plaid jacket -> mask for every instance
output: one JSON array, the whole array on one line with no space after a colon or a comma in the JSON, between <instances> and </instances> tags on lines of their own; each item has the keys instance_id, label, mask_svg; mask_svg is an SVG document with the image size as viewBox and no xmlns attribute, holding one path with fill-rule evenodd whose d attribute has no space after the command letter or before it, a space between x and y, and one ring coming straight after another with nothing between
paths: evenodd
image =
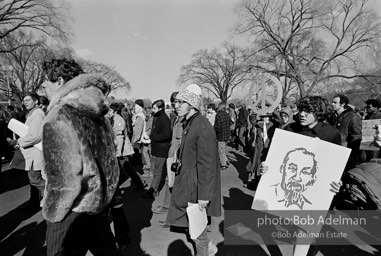
<instances>
[{"instance_id":1,"label":"plaid jacket","mask_svg":"<svg viewBox=\"0 0 381 256\"><path fill-rule=\"evenodd\" d=\"M228 141L228 140L230 136L230 130L231 120L229 114L224 110L219 110L216 115L215 120L214 127L216 134L217 141Z\"/></svg>"}]
</instances>

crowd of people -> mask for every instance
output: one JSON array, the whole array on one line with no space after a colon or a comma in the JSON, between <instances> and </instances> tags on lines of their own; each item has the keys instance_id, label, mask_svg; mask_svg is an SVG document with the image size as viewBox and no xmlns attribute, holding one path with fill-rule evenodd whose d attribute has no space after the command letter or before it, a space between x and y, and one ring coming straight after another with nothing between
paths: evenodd
<instances>
[{"instance_id":1,"label":"crowd of people","mask_svg":"<svg viewBox=\"0 0 381 256\"><path fill-rule=\"evenodd\" d=\"M308 96L291 105L280 105L277 109L259 115L255 109L250 109L244 104L211 103L204 107L202 91L198 85L192 84L180 91L170 94L172 111L166 111L164 99L156 100L148 107L141 98L126 104L119 102L107 102L106 96L110 89L105 79L98 74L85 74L80 66L74 60L54 59L45 63L43 68L50 82L48 86L59 88L49 98L32 93L27 94L23 100L24 110L8 106L6 110L0 109L1 139L1 148L10 147L14 153L12 164L27 171L31 189L28 209L41 209L47 224L46 241L48 255L85 255L89 249L94 255L119 255L129 244L129 225L123 210L123 195L120 191L121 184L129 177L135 190L144 190L143 198L157 199L160 192L164 191L164 198L157 208L152 209L153 214L167 214L166 220L159 223L163 228L178 227L187 230L189 224L186 211L188 203L196 203L201 210L206 210L209 225L213 217L221 216L221 172L227 169L230 163L226 151L228 142L239 154L245 154L250 160L246 168L248 179L244 186L252 189L266 172L266 157L276 128L312 137L352 149L345 171L349 173L354 169L367 169L367 165L359 165L378 157L378 151L361 150L362 119L381 119L380 104L376 99L367 99L364 117L350 104L346 95L335 95L331 102L320 96ZM196 255L214 255L218 248L208 239L207 226L193 242ZM26 136L18 137L5 127L12 117L26 124L29 128ZM333 192L339 195L345 184L332 182ZM114 223L114 233L110 230L109 219L110 214ZM42 151L35 146L42 141ZM20 158L24 159L23 166L19 167ZM5 157L12 158L11 154L2 153Z\"/></svg>"}]
</instances>

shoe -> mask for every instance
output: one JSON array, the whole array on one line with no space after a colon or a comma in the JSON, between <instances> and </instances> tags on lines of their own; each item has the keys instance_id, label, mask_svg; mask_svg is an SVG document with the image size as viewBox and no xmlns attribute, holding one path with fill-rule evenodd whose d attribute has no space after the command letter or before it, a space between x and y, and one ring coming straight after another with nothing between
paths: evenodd
<instances>
[{"instance_id":1,"label":"shoe","mask_svg":"<svg viewBox=\"0 0 381 256\"><path fill-rule=\"evenodd\" d=\"M218 248L210 241L209 240L208 248L208 252L209 256L213 256L218 252Z\"/></svg>"},{"instance_id":2,"label":"shoe","mask_svg":"<svg viewBox=\"0 0 381 256\"><path fill-rule=\"evenodd\" d=\"M152 213L157 214L164 214L168 213L168 210L170 210L166 207L160 206L154 209L152 209Z\"/></svg>"},{"instance_id":3,"label":"shoe","mask_svg":"<svg viewBox=\"0 0 381 256\"><path fill-rule=\"evenodd\" d=\"M170 228L170 225L165 221L158 221L159 225L163 228Z\"/></svg>"}]
</instances>

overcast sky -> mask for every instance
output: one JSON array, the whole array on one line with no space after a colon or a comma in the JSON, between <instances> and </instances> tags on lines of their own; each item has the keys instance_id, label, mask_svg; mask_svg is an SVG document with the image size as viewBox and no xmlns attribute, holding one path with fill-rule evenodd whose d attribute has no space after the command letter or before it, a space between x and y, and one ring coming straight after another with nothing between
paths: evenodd
<instances>
[{"instance_id":1,"label":"overcast sky","mask_svg":"<svg viewBox=\"0 0 381 256\"><path fill-rule=\"evenodd\" d=\"M125 96L120 94L119 98L149 98L153 100L162 99L168 101L171 93L179 89L176 84L180 71L181 66L190 63L191 55L202 49L210 49L221 46L222 42L230 39L231 35L230 30L237 18L233 11L233 6L239 0L69 0L72 6L72 13L74 20L73 26L76 39L74 46L79 55L87 58L113 66L131 83L132 91ZM372 0L372 4L381 14L381 0Z\"/></svg>"}]
</instances>

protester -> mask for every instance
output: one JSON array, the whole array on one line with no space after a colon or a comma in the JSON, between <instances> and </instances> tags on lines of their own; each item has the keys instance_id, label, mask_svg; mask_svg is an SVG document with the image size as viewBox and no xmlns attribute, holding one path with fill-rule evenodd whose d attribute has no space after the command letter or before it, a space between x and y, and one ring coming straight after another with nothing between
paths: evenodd
<instances>
[{"instance_id":1,"label":"protester","mask_svg":"<svg viewBox=\"0 0 381 256\"><path fill-rule=\"evenodd\" d=\"M128 137L125 133L126 129L126 124L124 120L121 115L121 113L123 106L116 102L110 104L110 108L106 116L110 119L110 122L113 128L114 134L116 138L116 155L119 163L120 171L118 186L113 199L111 203L111 213L114 224L114 228L115 236L117 243L120 249L125 250L130 242L129 234L130 228L128 223L123 209L124 201L121 192L120 186L124 180L122 174L127 178L126 171L132 178L136 174L131 165L128 164L128 156L134 155L134 151ZM140 188L143 189L143 185L140 183ZM134 177L136 178L132 180L139 179L139 177Z\"/></svg>"},{"instance_id":2,"label":"protester","mask_svg":"<svg viewBox=\"0 0 381 256\"><path fill-rule=\"evenodd\" d=\"M166 164L167 166L167 178L166 182L165 193L163 201L158 207L152 209L153 214L167 214L169 207L171 199L171 191L174 185L175 173L171 169L172 164L176 162L178 155L178 150L180 146L183 129L182 124L183 117L179 117L175 108L175 104L178 102L176 99L178 92L175 92L171 94L170 100L171 104L174 109L173 115L170 115L172 134L171 146L170 147ZM159 223L163 228L169 227L168 222L160 220Z\"/></svg>"},{"instance_id":3,"label":"protester","mask_svg":"<svg viewBox=\"0 0 381 256\"><path fill-rule=\"evenodd\" d=\"M17 140L12 140L8 138L8 142L17 149L20 148L22 154L25 160L25 170L28 171L28 176L30 184L30 197L28 207L25 209L32 210L40 209L40 201L44 193L45 183L42 172L44 171L44 165L42 151L34 146L41 142L42 136L42 124L46 114L38 107L39 101L39 96L35 93L29 93L23 98L23 103L28 111L27 119L25 123L28 127L28 133Z\"/></svg>"},{"instance_id":4,"label":"protester","mask_svg":"<svg viewBox=\"0 0 381 256\"><path fill-rule=\"evenodd\" d=\"M231 121L230 124L230 134L231 132L230 138L230 142L234 142L236 137L235 131L236 127L236 123L237 115L236 117L235 107L233 103L230 103L229 106L229 116Z\"/></svg>"},{"instance_id":5,"label":"protester","mask_svg":"<svg viewBox=\"0 0 381 256\"><path fill-rule=\"evenodd\" d=\"M362 120L360 116L354 113L353 109L348 106L349 100L345 95L340 94L333 96L332 103L332 107L334 112L330 119L330 124L334 127L338 129L341 136L341 146L347 147L351 149L351 151L345 170L349 170L355 167L359 162L360 148L362 136Z\"/></svg>"},{"instance_id":6,"label":"protester","mask_svg":"<svg viewBox=\"0 0 381 256\"><path fill-rule=\"evenodd\" d=\"M290 106L290 107L292 111L293 116L293 120L296 122L299 122L300 120L298 106L296 103L292 103Z\"/></svg>"},{"instance_id":7,"label":"protester","mask_svg":"<svg viewBox=\"0 0 381 256\"><path fill-rule=\"evenodd\" d=\"M236 128L238 129L238 138L236 148L239 152L243 152L246 146L246 139L245 139L248 123L248 116L249 114L245 104L243 103L239 109Z\"/></svg>"},{"instance_id":8,"label":"protester","mask_svg":"<svg viewBox=\"0 0 381 256\"><path fill-rule=\"evenodd\" d=\"M46 239L47 255L85 255L89 249L93 255L121 255L116 247L109 223L107 214L110 203L118 186L119 170L114 141L113 130L105 115L108 111L108 107L105 101L109 86L104 78L96 74L82 74L82 69L75 61L66 59L54 59L44 64L44 69L52 87L59 87L51 101L43 127L43 150L47 179L45 194L43 201L43 216L47 223Z\"/></svg>"},{"instance_id":9,"label":"protester","mask_svg":"<svg viewBox=\"0 0 381 256\"><path fill-rule=\"evenodd\" d=\"M146 124L145 131L143 132L142 147L142 158L144 159L143 164L144 162L143 169L143 173L144 171L143 177L153 177L153 173L151 170L151 144L149 138L150 135L152 130L153 118L152 107L148 106L146 109L146 120L145 118Z\"/></svg>"},{"instance_id":10,"label":"protester","mask_svg":"<svg viewBox=\"0 0 381 256\"><path fill-rule=\"evenodd\" d=\"M221 216L221 187L220 172L218 166L218 150L215 132L209 121L198 112L202 107L202 96L200 86L193 84L188 86L176 96L177 101L176 108L179 116L185 118L183 127L184 129L178 159L181 164L179 168L176 168L176 174L167 221L169 225L179 227L188 228L188 222L186 210L188 203L198 204L200 210L206 210L208 216ZM217 248L211 244L207 234L206 227L198 238L194 239L196 255L200 256L213 255L217 252Z\"/></svg>"},{"instance_id":11,"label":"protester","mask_svg":"<svg viewBox=\"0 0 381 256\"><path fill-rule=\"evenodd\" d=\"M259 167L263 161L265 161L271 142L272 138L277 127L273 119L273 113L268 113L260 115L260 120L255 124L256 134L255 140L254 153L250 159L250 160L246 167L246 170L249 174L248 181L244 185L244 187L254 188L258 183L261 176Z\"/></svg>"},{"instance_id":12,"label":"protester","mask_svg":"<svg viewBox=\"0 0 381 256\"><path fill-rule=\"evenodd\" d=\"M381 113L379 110L381 106L380 102L376 99L369 99L364 103L366 104L365 111L366 109L366 114L364 118L364 120L379 119L381 119Z\"/></svg>"},{"instance_id":13,"label":"protester","mask_svg":"<svg viewBox=\"0 0 381 256\"><path fill-rule=\"evenodd\" d=\"M280 128L283 129L288 125L294 122L293 114L292 113L292 109L290 107L286 106L280 111L280 116L282 121L281 121L282 123Z\"/></svg>"},{"instance_id":14,"label":"protester","mask_svg":"<svg viewBox=\"0 0 381 256\"><path fill-rule=\"evenodd\" d=\"M164 178L166 173L165 163L168 156L168 152L170 147L171 137L172 134L170 121L169 117L165 114L165 105L164 101L160 99L152 103L152 107L153 115L154 116L151 134L149 136L151 144L151 156L152 154L151 168L153 172L153 179L150 187L145 193L144 197L148 198L152 198L159 195L163 174L164 172Z\"/></svg>"},{"instance_id":15,"label":"protester","mask_svg":"<svg viewBox=\"0 0 381 256\"><path fill-rule=\"evenodd\" d=\"M211 103L207 105L207 114L206 116L208 120L212 125L213 126L214 126L216 115L216 105L213 103Z\"/></svg>"},{"instance_id":16,"label":"protester","mask_svg":"<svg viewBox=\"0 0 381 256\"><path fill-rule=\"evenodd\" d=\"M220 102L222 103L219 104L217 115L216 113L214 127L216 133L216 137L218 142L218 149L220 161L220 165L222 171L228 168L229 162L226 155L226 142L228 141L230 134L230 118L228 113L226 112L225 107L226 107L225 103Z\"/></svg>"},{"instance_id":17,"label":"protester","mask_svg":"<svg viewBox=\"0 0 381 256\"><path fill-rule=\"evenodd\" d=\"M38 105L44 112L45 113L47 112L47 108L49 104L49 99L45 96L41 96L40 94L39 99L39 105Z\"/></svg>"},{"instance_id":18,"label":"protester","mask_svg":"<svg viewBox=\"0 0 381 256\"><path fill-rule=\"evenodd\" d=\"M324 121L327 116L329 105L328 101L320 96L307 96L301 100L298 106L300 121L292 123L285 127L285 130L297 133L303 135L311 137L317 137L320 139L334 144L341 145L341 137L339 131L333 127L329 124ZM294 255L306 255L308 251L309 246L307 245L298 244L298 240L296 240L294 251ZM337 182L333 181L331 184L332 190L334 193L338 193L341 186L341 182ZM318 252L316 246L310 246L310 254L314 255Z\"/></svg>"},{"instance_id":19,"label":"protester","mask_svg":"<svg viewBox=\"0 0 381 256\"><path fill-rule=\"evenodd\" d=\"M120 103L122 106L121 115L123 118L126 124L126 134L131 142L133 132L132 121L131 104L132 106L131 102L125 103L127 104Z\"/></svg>"},{"instance_id":20,"label":"protester","mask_svg":"<svg viewBox=\"0 0 381 256\"><path fill-rule=\"evenodd\" d=\"M133 164L140 164L144 165L145 164L144 159L142 156L142 146L143 132L145 131L146 127L146 120L145 122L146 117L144 113L144 103L142 99L138 99L135 101L134 110L134 114L132 118L133 133L131 141L135 151Z\"/></svg>"}]
</instances>

